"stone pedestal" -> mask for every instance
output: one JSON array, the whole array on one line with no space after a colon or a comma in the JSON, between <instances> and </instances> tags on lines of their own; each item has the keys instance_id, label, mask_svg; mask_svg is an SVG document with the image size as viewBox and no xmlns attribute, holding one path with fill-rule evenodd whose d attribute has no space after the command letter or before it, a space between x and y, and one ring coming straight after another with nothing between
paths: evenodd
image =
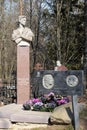
<instances>
[{"instance_id":1,"label":"stone pedestal","mask_svg":"<svg viewBox=\"0 0 87 130\"><path fill-rule=\"evenodd\" d=\"M29 64L30 60L29 62L30 57L29 52L30 48L29 45L24 46L22 45L17 45L17 104L22 104L30 98L30 62Z\"/></svg>"}]
</instances>

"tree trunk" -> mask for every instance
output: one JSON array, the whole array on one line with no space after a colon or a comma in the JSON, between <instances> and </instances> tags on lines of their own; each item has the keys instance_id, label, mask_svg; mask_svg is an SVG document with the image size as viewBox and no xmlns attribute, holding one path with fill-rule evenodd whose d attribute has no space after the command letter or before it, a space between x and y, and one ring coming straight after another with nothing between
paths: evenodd
<instances>
[{"instance_id":1,"label":"tree trunk","mask_svg":"<svg viewBox=\"0 0 87 130\"><path fill-rule=\"evenodd\" d=\"M84 60L84 67L85 79L85 85L87 89L87 0L85 0L85 47Z\"/></svg>"},{"instance_id":2,"label":"tree trunk","mask_svg":"<svg viewBox=\"0 0 87 130\"><path fill-rule=\"evenodd\" d=\"M22 3L23 5L22 0L20 0L20 15L22 15L22 7L23 9L22 5Z\"/></svg>"},{"instance_id":3,"label":"tree trunk","mask_svg":"<svg viewBox=\"0 0 87 130\"><path fill-rule=\"evenodd\" d=\"M36 43L34 54L34 65L35 65L37 58L37 54L36 56L38 47L39 43L39 39L40 31L40 26L41 12L41 4L42 2L38 0L37 3L37 9L38 7L37 12L38 10L37 15L38 13L37 20L37 29L35 41Z\"/></svg>"},{"instance_id":4,"label":"tree trunk","mask_svg":"<svg viewBox=\"0 0 87 130\"><path fill-rule=\"evenodd\" d=\"M32 0L30 0L30 27L31 29L32 21Z\"/></svg>"},{"instance_id":5,"label":"tree trunk","mask_svg":"<svg viewBox=\"0 0 87 130\"><path fill-rule=\"evenodd\" d=\"M57 51L57 60L61 60L61 43L60 38L61 40L61 33L60 35L61 31L61 12L62 2L60 3L61 2L57 2L57 40L56 38L57 44L56 43Z\"/></svg>"}]
</instances>

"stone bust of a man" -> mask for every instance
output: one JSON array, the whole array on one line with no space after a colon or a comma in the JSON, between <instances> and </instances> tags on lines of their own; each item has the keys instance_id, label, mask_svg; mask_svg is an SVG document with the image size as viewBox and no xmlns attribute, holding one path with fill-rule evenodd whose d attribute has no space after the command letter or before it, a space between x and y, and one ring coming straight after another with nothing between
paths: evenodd
<instances>
[{"instance_id":1,"label":"stone bust of a man","mask_svg":"<svg viewBox=\"0 0 87 130\"><path fill-rule=\"evenodd\" d=\"M15 30L13 31L12 38L13 42L14 41L19 45L29 45L29 41L32 41L32 39L34 35L30 28L26 27L25 28L26 22L26 16L22 15L20 16L19 17L19 27Z\"/></svg>"}]
</instances>

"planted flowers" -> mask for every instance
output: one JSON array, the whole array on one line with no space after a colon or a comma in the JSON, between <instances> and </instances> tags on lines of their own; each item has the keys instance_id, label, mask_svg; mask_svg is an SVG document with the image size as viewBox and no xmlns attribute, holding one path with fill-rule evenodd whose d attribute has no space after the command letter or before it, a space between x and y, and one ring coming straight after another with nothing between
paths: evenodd
<instances>
[{"instance_id":1,"label":"planted flowers","mask_svg":"<svg viewBox=\"0 0 87 130\"><path fill-rule=\"evenodd\" d=\"M38 98L36 98L26 101L23 105L24 110L41 111L51 112L55 109L54 108L58 106L69 102L69 99L66 97L59 96L54 94L55 93L50 92L52 93L47 94L49 95L44 95Z\"/></svg>"}]
</instances>

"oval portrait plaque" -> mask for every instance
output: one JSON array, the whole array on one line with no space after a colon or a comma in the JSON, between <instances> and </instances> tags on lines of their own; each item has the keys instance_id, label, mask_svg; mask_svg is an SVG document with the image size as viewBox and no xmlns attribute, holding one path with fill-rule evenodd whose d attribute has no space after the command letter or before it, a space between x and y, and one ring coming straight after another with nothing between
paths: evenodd
<instances>
[{"instance_id":1,"label":"oval portrait plaque","mask_svg":"<svg viewBox=\"0 0 87 130\"><path fill-rule=\"evenodd\" d=\"M42 83L44 88L49 89L53 88L54 84L54 79L52 75L51 74L47 74L43 76Z\"/></svg>"},{"instance_id":2,"label":"oval portrait plaque","mask_svg":"<svg viewBox=\"0 0 87 130\"><path fill-rule=\"evenodd\" d=\"M73 75L69 75L68 77L67 75L66 82L69 87L73 87L77 86L79 81L77 76Z\"/></svg>"}]
</instances>

